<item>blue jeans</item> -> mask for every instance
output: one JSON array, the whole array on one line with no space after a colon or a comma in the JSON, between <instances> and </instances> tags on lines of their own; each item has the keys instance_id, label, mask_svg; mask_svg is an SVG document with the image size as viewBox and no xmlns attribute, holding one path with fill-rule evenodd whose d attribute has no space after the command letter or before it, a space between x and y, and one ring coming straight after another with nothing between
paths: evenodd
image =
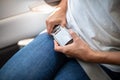
<instances>
[{"instance_id":1,"label":"blue jeans","mask_svg":"<svg viewBox=\"0 0 120 80\"><path fill-rule=\"evenodd\" d=\"M74 59L70 59L65 56L61 53L54 51L54 49L53 38L49 35L46 33L44 33L35 38L35 40L33 41L28 45L15 54L2 68L0 71L0 80L54 80L52 79L59 80L81 80L79 79L85 80L89 80L88 76L86 76L86 74L80 66Z\"/></svg>"},{"instance_id":2,"label":"blue jeans","mask_svg":"<svg viewBox=\"0 0 120 80\"><path fill-rule=\"evenodd\" d=\"M89 78L81 67L77 62L75 59L70 59L65 56L61 53L54 51L54 49L53 38L49 35L46 33L44 33L35 38L35 40L33 41L28 45L15 54L2 68L0 71L0 80L54 80L52 79L57 80L89 80Z\"/></svg>"}]
</instances>

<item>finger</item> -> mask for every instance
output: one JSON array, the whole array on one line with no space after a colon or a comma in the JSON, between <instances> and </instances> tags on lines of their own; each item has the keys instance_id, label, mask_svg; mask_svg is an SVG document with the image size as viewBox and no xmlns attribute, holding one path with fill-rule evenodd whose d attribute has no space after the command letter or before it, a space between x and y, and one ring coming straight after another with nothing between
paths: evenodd
<instances>
[{"instance_id":1,"label":"finger","mask_svg":"<svg viewBox=\"0 0 120 80\"><path fill-rule=\"evenodd\" d=\"M78 39L80 37L74 32L72 32L74 31L70 29L69 32L73 39L74 40Z\"/></svg>"},{"instance_id":2,"label":"finger","mask_svg":"<svg viewBox=\"0 0 120 80\"><path fill-rule=\"evenodd\" d=\"M55 25L56 25L60 24L60 20L50 20L46 21L47 26L47 30L49 34L51 33Z\"/></svg>"},{"instance_id":3,"label":"finger","mask_svg":"<svg viewBox=\"0 0 120 80\"><path fill-rule=\"evenodd\" d=\"M48 21L49 20L46 20L47 32L50 34L52 30L53 26L53 23Z\"/></svg>"},{"instance_id":4,"label":"finger","mask_svg":"<svg viewBox=\"0 0 120 80\"><path fill-rule=\"evenodd\" d=\"M65 21L67 20L61 22L61 26L66 27L67 22Z\"/></svg>"},{"instance_id":5,"label":"finger","mask_svg":"<svg viewBox=\"0 0 120 80\"><path fill-rule=\"evenodd\" d=\"M48 33L51 34L52 31L54 26L53 24L49 24L47 28Z\"/></svg>"},{"instance_id":6,"label":"finger","mask_svg":"<svg viewBox=\"0 0 120 80\"><path fill-rule=\"evenodd\" d=\"M87 45L89 45L81 38L74 32L73 31L71 28L69 31L74 41L79 40L81 42L79 43L83 43Z\"/></svg>"},{"instance_id":7,"label":"finger","mask_svg":"<svg viewBox=\"0 0 120 80\"><path fill-rule=\"evenodd\" d=\"M55 47L59 46L59 45L54 39L54 43Z\"/></svg>"},{"instance_id":8,"label":"finger","mask_svg":"<svg viewBox=\"0 0 120 80\"><path fill-rule=\"evenodd\" d=\"M79 39L80 43L85 45L90 46L85 42L86 41L80 38Z\"/></svg>"},{"instance_id":9,"label":"finger","mask_svg":"<svg viewBox=\"0 0 120 80\"><path fill-rule=\"evenodd\" d=\"M59 45L54 39L54 47L55 51L62 52L63 52L63 47L59 46Z\"/></svg>"}]
</instances>

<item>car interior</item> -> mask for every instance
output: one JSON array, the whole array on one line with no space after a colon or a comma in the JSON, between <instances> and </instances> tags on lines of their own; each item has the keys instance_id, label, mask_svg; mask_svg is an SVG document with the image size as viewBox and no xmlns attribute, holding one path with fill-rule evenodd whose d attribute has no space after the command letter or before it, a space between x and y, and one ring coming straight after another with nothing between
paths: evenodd
<instances>
[{"instance_id":1,"label":"car interior","mask_svg":"<svg viewBox=\"0 0 120 80\"><path fill-rule=\"evenodd\" d=\"M59 0L0 0L0 69L15 53L23 47L25 46L34 39L37 35L45 30L46 26L45 21L48 16L55 8L59 2Z\"/></svg>"},{"instance_id":2,"label":"car interior","mask_svg":"<svg viewBox=\"0 0 120 80\"><path fill-rule=\"evenodd\" d=\"M2 68L2 67L15 53L28 44L38 35L46 31L46 22L45 24L46 19L50 14L56 7L59 4L60 0L0 0L0 68ZM87 66L91 65L89 64L79 63L81 64L86 68L86 72L87 70L91 76L92 68L86 67ZM104 72L101 70L99 70L99 68L95 68L94 67L95 71ZM107 80L106 79L107 78L103 79L103 80ZM110 80L111 79L107 79L108 80ZM95 78L94 80L96 80ZM98 78L97 80L99 80ZM96 72L95 73L96 75ZM93 77L94 79L94 76Z\"/></svg>"}]
</instances>

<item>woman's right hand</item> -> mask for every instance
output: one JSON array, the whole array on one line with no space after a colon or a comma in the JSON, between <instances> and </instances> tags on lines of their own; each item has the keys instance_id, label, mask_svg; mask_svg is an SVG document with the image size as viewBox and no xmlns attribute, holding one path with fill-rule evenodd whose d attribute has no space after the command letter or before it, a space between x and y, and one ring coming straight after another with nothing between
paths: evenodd
<instances>
[{"instance_id":1,"label":"woman's right hand","mask_svg":"<svg viewBox=\"0 0 120 80\"><path fill-rule=\"evenodd\" d=\"M51 15L50 15L46 21L47 31L49 34L51 33L55 25L67 26L66 25L66 6L61 6L63 5L59 6L54 10L56 11L53 11Z\"/></svg>"}]
</instances>

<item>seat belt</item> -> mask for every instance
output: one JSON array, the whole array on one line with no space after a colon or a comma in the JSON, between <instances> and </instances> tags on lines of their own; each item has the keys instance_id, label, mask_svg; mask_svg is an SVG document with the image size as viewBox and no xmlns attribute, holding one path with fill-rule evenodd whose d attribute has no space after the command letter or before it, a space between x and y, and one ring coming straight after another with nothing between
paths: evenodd
<instances>
[{"instance_id":1,"label":"seat belt","mask_svg":"<svg viewBox=\"0 0 120 80\"><path fill-rule=\"evenodd\" d=\"M78 62L84 70L90 79L91 80L112 80L104 71L98 64L93 63L89 63L78 60L77 59ZM46 28L45 30L44 30L39 34L45 33L43 32L47 32Z\"/></svg>"},{"instance_id":2,"label":"seat belt","mask_svg":"<svg viewBox=\"0 0 120 80\"><path fill-rule=\"evenodd\" d=\"M84 61L77 60L78 62L84 70L90 79L91 80L112 80L104 71L98 64L92 63L82 62Z\"/></svg>"}]
</instances>

